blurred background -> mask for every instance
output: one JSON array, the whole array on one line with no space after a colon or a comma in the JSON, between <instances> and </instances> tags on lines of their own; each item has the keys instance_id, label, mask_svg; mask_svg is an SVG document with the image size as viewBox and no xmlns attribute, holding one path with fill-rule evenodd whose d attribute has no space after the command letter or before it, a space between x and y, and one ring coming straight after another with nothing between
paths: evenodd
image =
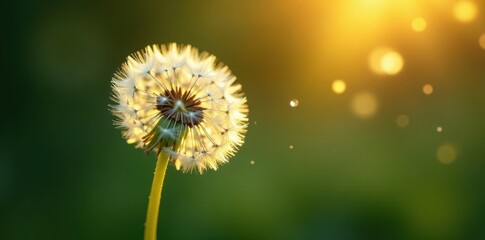
<instances>
[{"instance_id":1,"label":"blurred background","mask_svg":"<svg viewBox=\"0 0 485 240\"><path fill-rule=\"evenodd\" d=\"M141 239L156 157L126 144L112 122L114 118L108 110L111 77L128 55L150 44L175 42L189 44L213 54L232 69L246 93L250 109L250 124L245 144L231 161L216 172L210 171L202 175L180 173L173 166L168 169L160 212L159 239L485 239L485 31L485 2L481 0L398 0L284 1L280 0L146 1L44 1L20 0L3 3L1 44L2 48L2 133L0 148L0 239Z\"/></svg>"}]
</instances>

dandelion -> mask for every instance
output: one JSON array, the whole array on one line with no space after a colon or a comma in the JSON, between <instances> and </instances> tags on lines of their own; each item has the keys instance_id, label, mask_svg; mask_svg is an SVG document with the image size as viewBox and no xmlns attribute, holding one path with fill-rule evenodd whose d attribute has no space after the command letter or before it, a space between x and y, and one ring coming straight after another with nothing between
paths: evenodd
<instances>
[{"instance_id":1,"label":"dandelion","mask_svg":"<svg viewBox=\"0 0 485 240\"><path fill-rule=\"evenodd\" d=\"M243 143L248 123L248 107L240 84L236 83L236 79L227 66L217 61L215 56L199 51L189 45L183 46L174 43L167 45L158 45L148 46L143 50L132 54L115 74L112 80L112 98L115 104L111 106L111 111L117 118L114 123L128 143L138 148L143 148L146 154L156 152L158 159L151 191L145 227L145 239L155 239L159 206L165 173L169 160L179 170L186 172L197 172L201 174L208 169L217 170L220 165L228 162Z\"/></svg>"}]
</instances>

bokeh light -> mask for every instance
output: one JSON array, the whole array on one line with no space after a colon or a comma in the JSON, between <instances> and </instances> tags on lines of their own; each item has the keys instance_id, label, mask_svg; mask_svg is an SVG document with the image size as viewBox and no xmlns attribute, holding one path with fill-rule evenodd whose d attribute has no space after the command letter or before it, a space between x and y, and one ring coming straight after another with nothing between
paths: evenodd
<instances>
[{"instance_id":1,"label":"bokeh light","mask_svg":"<svg viewBox=\"0 0 485 240\"><path fill-rule=\"evenodd\" d=\"M362 118L369 118L374 116L378 108L378 102L376 98L373 94L366 92L362 92L357 94L356 94L353 98L351 102L351 109L352 111L357 117Z\"/></svg>"},{"instance_id":2,"label":"bokeh light","mask_svg":"<svg viewBox=\"0 0 485 240\"><path fill-rule=\"evenodd\" d=\"M479 44L481 48L485 50L485 33L483 33L479 38Z\"/></svg>"},{"instance_id":3,"label":"bokeh light","mask_svg":"<svg viewBox=\"0 0 485 240\"><path fill-rule=\"evenodd\" d=\"M254 159L253 161L252 159L250 162L251 165L254 165L255 163Z\"/></svg>"},{"instance_id":4,"label":"bokeh light","mask_svg":"<svg viewBox=\"0 0 485 240\"><path fill-rule=\"evenodd\" d=\"M299 101L296 99L292 99L290 102L290 106L293 107L293 108L298 106L299 105Z\"/></svg>"},{"instance_id":5,"label":"bokeh light","mask_svg":"<svg viewBox=\"0 0 485 240\"><path fill-rule=\"evenodd\" d=\"M436 158L437 156L438 161L444 164L449 164L455 161L457 154L455 147L449 144L444 144L439 147L436 153Z\"/></svg>"},{"instance_id":6,"label":"bokeh light","mask_svg":"<svg viewBox=\"0 0 485 240\"><path fill-rule=\"evenodd\" d=\"M334 82L333 80L332 86L332 90L337 94L343 94L341 93L345 92L346 88L346 83L342 80L335 80Z\"/></svg>"},{"instance_id":7,"label":"bokeh light","mask_svg":"<svg viewBox=\"0 0 485 240\"><path fill-rule=\"evenodd\" d=\"M289 145L289 149L293 149L295 147L293 145Z\"/></svg>"},{"instance_id":8,"label":"bokeh light","mask_svg":"<svg viewBox=\"0 0 485 240\"><path fill-rule=\"evenodd\" d=\"M415 20L414 18L411 25L413 30L417 32L421 32L425 30L427 25L427 23L424 18L420 17L416 17Z\"/></svg>"},{"instance_id":9,"label":"bokeh light","mask_svg":"<svg viewBox=\"0 0 485 240\"><path fill-rule=\"evenodd\" d=\"M433 86L430 84L426 84L422 87L424 88L422 89L424 94L429 95L433 93Z\"/></svg>"},{"instance_id":10,"label":"bokeh light","mask_svg":"<svg viewBox=\"0 0 485 240\"><path fill-rule=\"evenodd\" d=\"M396 119L396 123L399 127L403 128L408 126L410 122L410 118L407 115L401 114L399 115L398 115Z\"/></svg>"},{"instance_id":11,"label":"bokeh light","mask_svg":"<svg viewBox=\"0 0 485 240\"><path fill-rule=\"evenodd\" d=\"M455 18L460 22L466 23L469 22L473 21L476 17L478 13L478 10L476 4L472 1L466 0L462 0L464 1L460 1L456 2L453 8L453 13Z\"/></svg>"},{"instance_id":12,"label":"bokeh light","mask_svg":"<svg viewBox=\"0 0 485 240\"><path fill-rule=\"evenodd\" d=\"M443 130L444 129L440 126L436 128L436 131L439 133L441 133Z\"/></svg>"},{"instance_id":13,"label":"bokeh light","mask_svg":"<svg viewBox=\"0 0 485 240\"><path fill-rule=\"evenodd\" d=\"M377 74L384 75L394 75L399 73L402 69L404 65L404 60L400 53L390 48L386 47L381 47L372 51L369 57L369 65L372 71Z\"/></svg>"}]
</instances>

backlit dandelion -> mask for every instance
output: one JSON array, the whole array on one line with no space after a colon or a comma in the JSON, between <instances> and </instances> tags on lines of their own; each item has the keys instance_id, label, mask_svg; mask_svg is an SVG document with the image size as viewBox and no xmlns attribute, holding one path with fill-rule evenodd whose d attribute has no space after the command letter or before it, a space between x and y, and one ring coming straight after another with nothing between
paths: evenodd
<instances>
[{"instance_id":1,"label":"backlit dandelion","mask_svg":"<svg viewBox=\"0 0 485 240\"><path fill-rule=\"evenodd\" d=\"M172 162L178 170L185 172L197 171L202 174L207 169L217 170L220 165L228 162L229 158L235 154L239 146L243 144L248 120L247 116L248 108L240 84L236 83L236 78L231 72L228 67L217 61L215 56L199 51L189 45L183 46L174 43L167 45L153 45L131 55L114 76L112 81L113 97L115 104L111 106L111 110L116 117L115 124L129 144L133 144L138 148L143 148L146 154L155 151L158 158L149 205L145 234L145 239L154 239L156 235L156 221L163 180L168 161Z\"/></svg>"}]
</instances>

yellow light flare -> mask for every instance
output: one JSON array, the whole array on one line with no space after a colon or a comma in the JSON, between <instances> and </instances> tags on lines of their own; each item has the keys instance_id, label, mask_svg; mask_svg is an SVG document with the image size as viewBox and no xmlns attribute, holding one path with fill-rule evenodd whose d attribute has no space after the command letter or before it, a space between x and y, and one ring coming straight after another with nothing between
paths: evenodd
<instances>
[{"instance_id":1,"label":"yellow light flare","mask_svg":"<svg viewBox=\"0 0 485 240\"><path fill-rule=\"evenodd\" d=\"M356 94L353 98L351 102L351 109L352 111L357 117L362 118L370 118L374 116L377 111L378 107L378 102L376 98L373 94L366 92L363 92Z\"/></svg>"},{"instance_id":2,"label":"yellow light flare","mask_svg":"<svg viewBox=\"0 0 485 240\"><path fill-rule=\"evenodd\" d=\"M299 101L296 99L292 99L290 102L290 106L294 108L298 106L299 105Z\"/></svg>"},{"instance_id":3,"label":"yellow light flare","mask_svg":"<svg viewBox=\"0 0 485 240\"><path fill-rule=\"evenodd\" d=\"M407 115L401 114L402 115L398 115L396 119L396 123L399 127L404 128L408 126L410 122L410 118Z\"/></svg>"},{"instance_id":4,"label":"yellow light flare","mask_svg":"<svg viewBox=\"0 0 485 240\"><path fill-rule=\"evenodd\" d=\"M436 131L439 133L441 133L443 130L444 129L440 126L436 128Z\"/></svg>"},{"instance_id":5,"label":"yellow light flare","mask_svg":"<svg viewBox=\"0 0 485 240\"><path fill-rule=\"evenodd\" d=\"M346 83L342 80L335 80L334 82L333 80L332 86L332 90L337 94L343 94L341 93L345 92L346 88Z\"/></svg>"},{"instance_id":6,"label":"yellow light flare","mask_svg":"<svg viewBox=\"0 0 485 240\"><path fill-rule=\"evenodd\" d=\"M439 162L443 163L444 164L450 164L455 161L455 160L457 156L457 152L454 146L447 144L443 144L445 145L442 145L437 149L436 156Z\"/></svg>"},{"instance_id":7,"label":"yellow light flare","mask_svg":"<svg viewBox=\"0 0 485 240\"><path fill-rule=\"evenodd\" d=\"M396 52L389 52L384 55L383 56L381 60L381 67L383 72L390 75L394 75L400 72L402 68L403 64L403 62L402 58L400 54Z\"/></svg>"},{"instance_id":8,"label":"yellow light flare","mask_svg":"<svg viewBox=\"0 0 485 240\"><path fill-rule=\"evenodd\" d=\"M485 50L485 33L483 33L479 38L479 44L481 48Z\"/></svg>"},{"instance_id":9,"label":"yellow light flare","mask_svg":"<svg viewBox=\"0 0 485 240\"><path fill-rule=\"evenodd\" d=\"M455 3L453 7L453 12L454 16L459 22L466 23L473 21L477 16L478 14L478 9L476 5L473 1L466 0L462 0Z\"/></svg>"},{"instance_id":10,"label":"yellow light flare","mask_svg":"<svg viewBox=\"0 0 485 240\"><path fill-rule=\"evenodd\" d=\"M318 31L307 36L314 42L315 46L314 52L317 56L324 54L333 58L343 59L355 57L355 52L362 52L362 46L367 46L388 38L389 34L393 35L399 33L402 27L400 23L405 22L408 28L413 17L424 15L422 9L426 3L416 0L343 0L341 1L314 1L320 6L321 10L317 10L320 16L324 16L318 24ZM440 7L445 4L437 4L432 7ZM328 17L332 21L325 21ZM330 8L326 5L330 4Z\"/></svg>"},{"instance_id":11,"label":"yellow light flare","mask_svg":"<svg viewBox=\"0 0 485 240\"><path fill-rule=\"evenodd\" d=\"M372 71L377 74L384 75L393 75L398 74L402 70L404 65L404 61L402 57L399 53L392 49L387 47L381 47L372 51L369 57L369 65Z\"/></svg>"},{"instance_id":12,"label":"yellow light flare","mask_svg":"<svg viewBox=\"0 0 485 240\"><path fill-rule=\"evenodd\" d=\"M411 25L413 30L417 32L421 32L425 30L427 26L427 22L421 17L416 17L412 22L412 24Z\"/></svg>"},{"instance_id":13,"label":"yellow light flare","mask_svg":"<svg viewBox=\"0 0 485 240\"><path fill-rule=\"evenodd\" d=\"M433 93L433 86L430 84L426 84L422 87L424 88L422 89L424 94L429 95Z\"/></svg>"}]
</instances>

